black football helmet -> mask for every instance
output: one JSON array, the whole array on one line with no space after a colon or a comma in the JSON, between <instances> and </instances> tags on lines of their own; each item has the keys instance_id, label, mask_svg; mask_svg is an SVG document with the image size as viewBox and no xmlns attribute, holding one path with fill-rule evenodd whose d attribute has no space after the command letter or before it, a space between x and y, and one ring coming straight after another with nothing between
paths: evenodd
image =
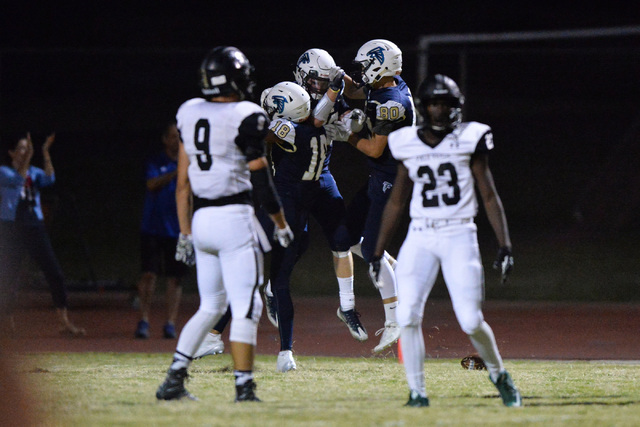
<instances>
[{"instance_id":1,"label":"black football helmet","mask_svg":"<svg viewBox=\"0 0 640 427\"><path fill-rule=\"evenodd\" d=\"M254 89L256 85L254 75L254 68L250 63L246 56L237 48L229 46L220 46L211 50L204 59L200 67L200 87L202 95L206 98L217 96L225 96L234 93L238 94L242 100L253 100L254 96Z\"/></svg>"},{"instance_id":2,"label":"black football helmet","mask_svg":"<svg viewBox=\"0 0 640 427\"><path fill-rule=\"evenodd\" d=\"M425 120L427 125L437 132L450 131L460 124L462 120L462 109L465 99L458 86L454 80L445 75L440 74L436 74L426 78L419 87L416 102L416 106L419 112ZM442 121L437 122L428 114L427 107L432 100L446 100L450 110L446 123Z\"/></svg>"}]
</instances>

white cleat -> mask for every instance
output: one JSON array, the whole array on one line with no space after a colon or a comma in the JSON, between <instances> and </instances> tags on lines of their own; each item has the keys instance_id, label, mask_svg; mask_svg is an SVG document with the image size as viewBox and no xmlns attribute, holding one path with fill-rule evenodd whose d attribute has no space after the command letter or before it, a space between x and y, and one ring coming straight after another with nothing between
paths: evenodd
<instances>
[{"instance_id":1,"label":"white cleat","mask_svg":"<svg viewBox=\"0 0 640 427\"><path fill-rule=\"evenodd\" d=\"M382 351L389 347L394 343L397 342L400 336L400 327L396 322L386 321L384 327L378 330L375 335L377 336L382 334L380 342L372 351L373 353L377 353Z\"/></svg>"},{"instance_id":2,"label":"white cleat","mask_svg":"<svg viewBox=\"0 0 640 427\"><path fill-rule=\"evenodd\" d=\"M219 354L223 353L224 349L224 343L221 334L214 334L209 332L205 337L200 346L193 357L194 359L198 359L206 356Z\"/></svg>"},{"instance_id":3,"label":"white cleat","mask_svg":"<svg viewBox=\"0 0 640 427\"><path fill-rule=\"evenodd\" d=\"M279 352L277 360L277 371L284 373L292 370L296 370L297 368L296 364L293 357L291 350L285 350Z\"/></svg>"}]
</instances>

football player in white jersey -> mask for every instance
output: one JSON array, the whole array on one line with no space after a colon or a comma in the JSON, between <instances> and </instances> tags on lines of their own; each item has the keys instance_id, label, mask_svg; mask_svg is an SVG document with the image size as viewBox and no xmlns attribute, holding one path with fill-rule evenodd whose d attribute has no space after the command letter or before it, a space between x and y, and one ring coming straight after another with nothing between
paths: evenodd
<instances>
[{"instance_id":1,"label":"football player in white jersey","mask_svg":"<svg viewBox=\"0 0 640 427\"><path fill-rule=\"evenodd\" d=\"M500 268L503 283L512 268L511 243L505 213L488 164L488 153L493 147L492 131L489 126L476 122L462 122L461 108L465 100L456 83L447 76L437 74L426 79L418 90L418 109L425 121L419 126L405 127L391 133L388 140L392 155L399 161L397 177L383 215L380 231L371 264L372 275L380 272L380 261L385 247L392 237L407 200L411 193L409 231L399 252L396 272L399 302L397 315L401 330L401 346L410 395L407 406L428 406L424 374L425 345L422 329L423 315L427 299L441 267L458 322L485 363L490 375L506 406L522 406L521 396L504 366L492 330L483 318L484 278L477 238L477 228L474 221L478 208L474 187L477 186L500 249L494 267Z\"/></svg>"},{"instance_id":2,"label":"football player in white jersey","mask_svg":"<svg viewBox=\"0 0 640 427\"><path fill-rule=\"evenodd\" d=\"M258 324L262 311L262 302L258 289L263 283L263 251L268 242L255 216L252 197L253 191L275 224L275 239L283 246L288 246L294 236L285 219L277 193L273 185L265 153L264 138L267 132L269 121L264 111L252 101L254 85L253 68L244 54L235 47L221 46L215 48L204 58L200 70L200 85L203 98L194 98L184 103L177 112L177 124L181 135L176 194L180 233L175 259L196 263L198 288L201 302L198 310L181 331L174 356L165 380L155 393L158 400L195 399L184 387L187 370L203 338L231 305L232 316L230 338L236 388L236 401L256 401L253 366Z\"/></svg>"}]
</instances>

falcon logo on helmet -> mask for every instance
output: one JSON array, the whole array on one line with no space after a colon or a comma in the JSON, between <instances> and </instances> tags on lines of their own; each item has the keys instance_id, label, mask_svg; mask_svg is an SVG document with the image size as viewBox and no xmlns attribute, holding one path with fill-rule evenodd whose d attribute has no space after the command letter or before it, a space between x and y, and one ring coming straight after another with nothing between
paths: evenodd
<instances>
[{"instance_id":1,"label":"falcon logo on helmet","mask_svg":"<svg viewBox=\"0 0 640 427\"><path fill-rule=\"evenodd\" d=\"M300 123L306 120L310 115L311 111L310 96L301 86L293 82L284 81L279 83L272 87L264 97L263 107L271 120L282 118L296 123Z\"/></svg>"},{"instance_id":2,"label":"falcon logo on helmet","mask_svg":"<svg viewBox=\"0 0 640 427\"><path fill-rule=\"evenodd\" d=\"M369 51L368 51L366 55L373 60L377 60L380 64L384 63L384 57L385 59L384 50L382 47L377 47L373 49Z\"/></svg>"},{"instance_id":3,"label":"falcon logo on helmet","mask_svg":"<svg viewBox=\"0 0 640 427\"><path fill-rule=\"evenodd\" d=\"M297 63L298 65L310 63L309 52L305 52L299 59Z\"/></svg>"},{"instance_id":4,"label":"falcon logo on helmet","mask_svg":"<svg viewBox=\"0 0 640 427\"><path fill-rule=\"evenodd\" d=\"M278 95L276 95L271 98L273 103L274 103L276 108L276 112L280 114L284 111L285 107L285 105L288 101L287 100L284 96Z\"/></svg>"}]
</instances>

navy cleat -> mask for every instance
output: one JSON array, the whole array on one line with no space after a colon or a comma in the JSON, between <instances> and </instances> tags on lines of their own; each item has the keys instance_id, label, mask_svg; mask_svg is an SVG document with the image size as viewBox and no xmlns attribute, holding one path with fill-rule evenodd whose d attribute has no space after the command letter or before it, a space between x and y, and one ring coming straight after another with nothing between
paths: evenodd
<instances>
[{"instance_id":1,"label":"navy cleat","mask_svg":"<svg viewBox=\"0 0 640 427\"><path fill-rule=\"evenodd\" d=\"M176 333L175 326L171 323L166 323L163 328L163 335L165 339L175 339L176 337Z\"/></svg>"},{"instance_id":2,"label":"navy cleat","mask_svg":"<svg viewBox=\"0 0 640 427\"><path fill-rule=\"evenodd\" d=\"M148 322L144 320L140 320L137 325L137 327L135 333L135 338L142 339L148 339L149 337L149 324Z\"/></svg>"},{"instance_id":3,"label":"navy cleat","mask_svg":"<svg viewBox=\"0 0 640 427\"><path fill-rule=\"evenodd\" d=\"M340 308L338 308L337 313L337 317L347 325L352 336L357 340L362 341L366 341L368 337L367 333L364 327L361 323L359 319L360 315L355 309L344 311Z\"/></svg>"},{"instance_id":4,"label":"navy cleat","mask_svg":"<svg viewBox=\"0 0 640 427\"><path fill-rule=\"evenodd\" d=\"M275 296L269 296L265 291L264 296L267 316L270 322L278 329L278 320L276 306L276 300Z\"/></svg>"}]
</instances>

